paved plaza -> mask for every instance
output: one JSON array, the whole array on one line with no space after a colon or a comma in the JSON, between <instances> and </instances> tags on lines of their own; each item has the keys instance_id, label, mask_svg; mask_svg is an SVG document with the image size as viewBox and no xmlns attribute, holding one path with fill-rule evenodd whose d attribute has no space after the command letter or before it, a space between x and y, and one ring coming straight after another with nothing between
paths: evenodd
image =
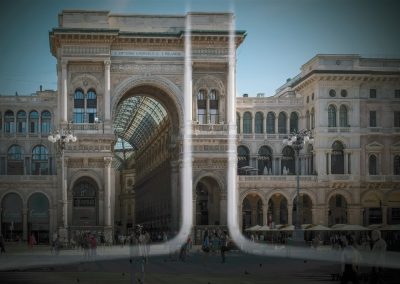
<instances>
[{"instance_id":1,"label":"paved plaza","mask_svg":"<svg viewBox=\"0 0 400 284\"><path fill-rule=\"evenodd\" d=\"M144 277L141 270L142 264L141 259L137 258L131 261L128 247L99 248L96 259L85 260L81 250L61 250L60 255L56 256L52 255L49 246L39 246L29 249L24 245L8 245L7 253L0 256L0 283L32 283L36 284L59 283L131 283L132 272L137 283L141 283L136 279L144 279L145 283L243 283L292 283L295 279L296 283L339 283L339 281L332 278L332 274L337 274L340 270L340 263L335 262L309 259L313 249L303 258L293 258L285 257L286 254L281 254L282 257L274 256L259 256L238 251L228 252L226 263L221 263L220 253L212 253L205 255L198 247L194 247L184 261L179 260L177 254L151 257L144 266ZM385 273L385 283L396 283L395 278L400 272L395 270L387 269ZM368 272L367 267L363 267L361 271ZM329 247L320 250L328 251Z\"/></svg>"}]
</instances>

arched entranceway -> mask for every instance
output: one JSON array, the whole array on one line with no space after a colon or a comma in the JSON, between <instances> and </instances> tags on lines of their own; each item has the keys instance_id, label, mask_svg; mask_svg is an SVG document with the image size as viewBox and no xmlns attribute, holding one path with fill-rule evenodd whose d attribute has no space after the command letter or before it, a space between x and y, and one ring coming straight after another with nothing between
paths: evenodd
<instances>
[{"instance_id":1,"label":"arched entranceway","mask_svg":"<svg viewBox=\"0 0 400 284\"><path fill-rule=\"evenodd\" d=\"M217 182L214 178L210 177L204 177L197 183L196 188L196 225L219 225L222 223L220 219L220 194L221 190Z\"/></svg>"},{"instance_id":2,"label":"arched entranceway","mask_svg":"<svg viewBox=\"0 0 400 284\"><path fill-rule=\"evenodd\" d=\"M143 78L131 78L124 81L116 88L113 103L113 125L118 141L115 146L114 150L118 163L113 164L123 175L134 172L134 178L126 178L132 181L126 191L129 199L134 200L131 204L125 204L125 207L134 207L134 213L133 222L142 225L150 232L169 231L177 230L179 225L180 200L179 181L180 126L182 119L181 97L180 90L171 82L164 78L154 76ZM128 228L117 227L116 232L126 232Z\"/></svg>"},{"instance_id":3,"label":"arched entranceway","mask_svg":"<svg viewBox=\"0 0 400 284\"><path fill-rule=\"evenodd\" d=\"M269 199L268 204L268 222L267 220L268 225L272 226L279 224L287 224L288 222L288 206L287 208L288 203L286 198L281 194L280 193L276 193Z\"/></svg>"},{"instance_id":4,"label":"arched entranceway","mask_svg":"<svg viewBox=\"0 0 400 284\"><path fill-rule=\"evenodd\" d=\"M306 194L300 194L300 217L299 215L300 220L300 224L311 224L313 223L312 214L312 201L310 197ZM297 214L297 196L296 196L293 201L292 218L292 224L296 226Z\"/></svg>"},{"instance_id":5,"label":"arched entranceway","mask_svg":"<svg viewBox=\"0 0 400 284\"><path fill-rule=\"evenodd\" d=\"M263 221L263 204L262 200L258 195L254 193L250 193L243 199L242 206L242 225L243 223L242 229L245 230L245 229L256 225L260 225L260 226L264 225Z\"/></svg>"},{"instance_id":6,"label":"arched entranceway","mask_svg":"<svg viewBox=\"0 0 400 284\"><path fill-rule=\"evenodd\" d=\"M50 237L50 229L49 225L50 221L49 214L49 201L47 197L42 193L34 193L29 197L28 204L28 228L29 236L32 232L35 236L37 243L49 243Z\"/></svg>"},{"instance_id":7,"label":"arched entranceway","mask_svg":"<svg viewBox=\"0 0 400 284\"><path fill-rule=\"evenodd\" d=\"M92 178L88 177L82 177L76 181L72 189L72 196L73 200L72 209L72 222L73 226L77 226L90 227L98 225L98 209L99 205L98 196L98 187L96 183Z\"/></svg>"},{"instance_id":8,"label":"arched entranceway","mask_svg":"<svg viewBox=\"0 0 400 284\"><path fill-rule=\"evenodd\" d=\"M347 202L345 198L340 194L334 194L329 200L328 222L328 225L331 226L337 224L346 224L347 222Z\"/></svg>"},{"instance_id":9,"label":"arched entranceway","mask_svg":"<svg viewBox=\"0 0 400 284\"><path fill-rule=\"evenodd\" d=\"M1 221L2 231L1 229L3 235L6 240L14 240L23 238L23 204L22 200L18 194L14 193L9 193L4 196L1 204L2 212L1 210L2 216Z\"/></svg>"}]
</instances>

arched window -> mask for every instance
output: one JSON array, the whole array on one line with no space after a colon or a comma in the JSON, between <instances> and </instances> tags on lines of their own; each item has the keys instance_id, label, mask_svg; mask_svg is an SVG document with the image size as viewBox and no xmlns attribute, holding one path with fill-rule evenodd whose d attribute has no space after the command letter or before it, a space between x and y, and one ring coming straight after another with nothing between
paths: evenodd
<instances>
[{"instance_id":1,"label":"arched window","mask_svg":"<svg viewBox=\"0 0 400 284\"><path fill-rule=\"evenodd\" d=\"M26 120L27 122L26 112L22 110L21 110L17 112L17 133L22 135L26 134Z\"/></svg>"},{"instance_id":2,"label":"arched window","mask_svg":"<svg viewBox=\"0 0 400 284\"><path fill-rule=\"evenodd\" d=\"M86 103L87 103L86 107L87 117L89 123L94 123L95 121L95 117L97 117L97 97L96 92L92 89L90 89L87 94L87 99Z\"/></svg>"},{"instance_id":3,"label":"arched window","mask_svg":"<svg viewBox=\"0 0 400 284\"><path fill-rule=\"evenodd\" d=\"M84 123L85 105L84 95L83 90L79 89L77 89L74 94L74 102L73 119L74 123Z\"/></svg>"},{"instance_id":4,"label":"arched window","mask_svg":"<svg viewBox=\"0 0 400 284\"><path fill-rule=\"evenodd\" d=\"M315 112L313 107L311 110L311 129L314 129L315 127Z\"/></svg>"},{"instance_id":5,"label":"arched window","mask_svg":"<svg viewBox=\"0 0 400 284\"><path fill-rule=\"evenodd\" d=\"M336 127L336 107L333 105L329 105L328 110L328 127Z\"/></svg>"},{"instance_id":6,"label":"arched window","mask_svg":"<svg viewBox=\"0 0 400 284\"><path fill-rule=\"evenodd\" d=\"M377 175L377 157L374 155L370 155L369 158L368 163L369 161L369 175Z\"/></svg>"},{"instance_id":7,"label":"arched window","mask_svg":"<svg viewBox=\"0 0 400 284\"><path fill-rule=\"evenodd\" d=\"M34 134L34 133L38 133L39 114L37 111L31 111L29 115L29 133Z\"/></svg>"},{"instance_id":8,"label":"arched window","mask_svg":"<svg viewBox=\"0 0 400 284\"><path fill-rule=\"evenodd\" d=\"M339 123L340 127L348 127L348 111L346 106L345 105L341 105L340 107L339 114Z\"/></svg>"},{"instance_id":9,"label":"arched window","mask_svg":"<svg viewBox=\"0 0 400 284\"><path fill-rule=\"evenodd\" d=\"M201 124L206 124L206 90L200 89L197 95L197 119L200 125Z\"/></svg>"},{"instance_id":10,"label":"arched window","mask_svg":"<svg viewBox=\"0 0 400 284\"><path fill-rule=\"evenodd\" d=\"M339 141L335 141L332 145L331 162L331 170L332 174L344 174L344 148L343 144Z\"/></svg>"},{"instance_id":11,"label":"arched window","mask_svg":"<svg viewBox=\"0 0 400 284\"><path fill-rule=\"evenodd\" d=\"M396 155L394 158L394 166L393 171L394 175L400 175L400 155Z\"/></svg>"},{"instance_id":12,"label":"arched window","mask_svg":"<svg viewBox=\"0 0 400 284\"><path fill-rule=\"evenodd\" d=\"M272 150L267 146L263 146L259 148L257 160L258 162L258 169L260 174L265 174L263 175L271 174L273 173L272 168Z\"/></svg>"},{"instance_id":13,"label":"arched window","mask_svg":"<svg viewBox=\"0 0 400 284\"><path fill-rule=\"evenodd\" d=\"M51 130L51 114L50 112L46 110L41 113L41 133L45 135L49 134Z\"/></svg>"},{"instance_id":14,"label":"arched window","mask_svg":"<svg viewBox=\"0 0 400 284\"><path fill-rule=\"evenodd\" d=\"M307 109L306 116L305 120L306 118L306 129L311 129L310 126L310 113Z\"/></svg>"},{"instance_id":15,"label":"arched window","mask_svg":"<svg viewBox=\"0 0 400 284\"><path fill-rule=\"evenodd\" d=\"M50 173L49 172L48 151L46 147L42 145L38 145L33 148L32 153L32 165L31 167L32 175L47 175Z\"/></svg>"},{"instance_id":16,"label":"arched window","mask_svg":"<svg viewBox=\"0 0 400 284\"><path fill-rule=\"evenodd\" d=\"M294 175L295 173L295 152L292 147L288 146L285 146L282 151L281 171L282 174L284 175L288 174L290 175Z\"/></svg>"},{"instance_id":17,"label":"arched window","mask_svg":"<svg viewBox=\"0 0 400 284\"><path fill-rule=\"evenodd\" d=\"M286 134L287 132L286 121L287 123L287 118L285 113L281 112L278 117L278 133L281 134Z\"/></svg>"},{"instance_id":18,"label":"arched window","mask_svg":"<svg viewBox=\"0 0 400 284\"><path fill-rule=\"evenodd\" d=\"M11 133L9 134L15 133L15 126L14 115L13 111L9 110L8 109L5 113L5 118L4 116L5 124L5 133Z\"/></svg>"},{"instance_id":19,"label":"arched window","mask_svg":"<svg viewBox=\"0 0 400 284\"><path fill-rule=\"evenodd\" d=\"M243 146L238 146L238 164L238 169L240 169L246 166L249 166L249 159L250 159L249 155L249 151L247 147Z\"/></svg>"},{"instance_id":20,"label":"arched window","mask_svg":"<svg viewBox=\"0 0 400 284\"><path fill-rule=\"evenodd\" d=\"M261 112L257 112L255 116L255 133L263 133L263 128L264 128L263 124L264 120L263 114Z\"/></svg>"},{"instance_id":21,"label":"arched window","mask_svg":"<svg viewBox=\"0 0 400 284\"><path fill-rule=\"evenodd\" d=\"M275 133L275 114L272 112L268 112L267 117L267 133L271 134Z\"/></svg>"},{"instance_id":22,"label":"arched window","mask_svg":"<svg viewBox=\"0 0 400 284\"><path fill-rule=\"evenodd\" d=\"M240 115L237 111L236 116L237 131L237 132L239 135L241 131L240 126L240 122L241 120Z\"/></svg>"},{"instance_id":23,"label":"arched window","mask_svg":"<svg viewBox=\"0 0 400 284\"><path fill-rule=\"evenodd\" d=\"M292 112L290 116L290 133L297 132L298 130L298 114L296 112Z\"/></svg>"},{"instance_id":24,"label":"arched window","mask_svg":"<svg viewBox=\"0 0 400 284\"><path fill-rule=\"evenodd\" d=\"M10 175L23 175L24 173L23 159L24 159L22 150L20 146L18 145L13 145L8 149L7 156L7 174Z\"/></svg>"},{"instance_id":25,"label":"arched window","mask_svg":"<svg viewBox=\"0 0 400 284\"><path fill-rule=\"evenodd\" d=\"M250 112L245 112L243 116L243 132L244 134L248 134L252 133L252 116Z\"/></svg>"},{"instance_id":26,"label":"arched window","mask_svg":"<svg viewBox=\"0 0 400 284\"><path fill-rule=\"evenodd\" d=\"M209 98L209 113L210 123L213 124L218 124L219 122L219 103L218 94L217 90L213 89L210 91Z\"/></svg>"}]
</instances>

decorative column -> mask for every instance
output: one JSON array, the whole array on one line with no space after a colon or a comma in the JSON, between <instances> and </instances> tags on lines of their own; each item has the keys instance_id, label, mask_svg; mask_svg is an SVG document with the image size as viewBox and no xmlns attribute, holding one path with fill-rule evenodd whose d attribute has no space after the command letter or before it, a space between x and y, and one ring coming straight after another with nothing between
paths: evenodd
<instances>
[{"instance_id":1,"label":"decorative column","mask_svg":"<svg viewBox=\"0 0 400 284\"><path fill-rule=\"evenodd\" d=\"M280 116L278 116L276 117L275 118L275 134L279 134L278 122L278 118Z\"/></svg>"},{"instance_id":2,"label":"decorative column","mask_svg":"<svg viewBox=\"0 0 400 284\"><path fill-rule=\"evenodd\" d=\"M22 209L23 225L23 238L22 238L24 241L28 239L27 217L27 213L28 209L27 211L26 206L25 204L24 209Z\"/></svg>"},{"instance_id":3,"label":"decorative column","mask_svg":"<svg viewBox=\"0 0 400 284\"><path fill-rule=\"evenodd\" d=\"M266 225L268 222L268 204L264 204L264 202L262 206L263 214L263 225Z\"/></svg>"},{"instance_id":4,"label":"decorative column","mask_svg":"<svg viewBox=\"0 0 400 284\"><path fill-rule=\"evenodd\" d=\"M111 117L110 112L111 112L110 107L111 107L110 102L110 67L111 61L109 60L105 60L104 63L104 70L105 68L104 77L105 86L104 89L104 120L106 121L110 121Z\"/></svg>"},{"instance_id":5,"label":"decorative column","mask_svg":"<svg viewBox=\"0 0 400 284\"><path fill-rule=\"evenodd\" d=\"M67 118L67 108L68 110L67 103L67 67L68 61L64 59L62 59L61 62L61 121L65 123L67 123L68 119Z\"/></svg>"},{"instance_id":6,"label":"decorative column","mask_svg":"<svg viewBox=\"0 0 400 284\"><path fill-rule=\"evenodd\" d=\"M220 211L219 213L220 225L225 226L227 225L227 199L226 192L224 192L220 194ZM240 212L239 213L240 215Z\"/></svg>"},{"instance_id":7,"label":"decorative column","mask_svg":"<svg viewBox=\"0 0 400 284\"><path fill-rule=\"evenodd\" d=\"M63 153L62 155L62 170L61 168L62 174L62 194L63 214L63 227L66 231L68 227L68 199L67 178L68 162L68 158L65 158Z\"/></svg>"},{"instance_id":8,"label":"decorative column","mask_svg":"<svg viewBox=\"0 0 400 284\"><path fill-rule=\"evenodd\" d=\"M104 226L108 227L112 226L111 221L111 166L112 158L110 157L104 157Z\"/></svg>"},{"instance_id":9,"label":"decorative column","mask_svg":"<svg viewBox=\"0 0 400 284\"><path fill-rule=\"evenodd\" d=\"M181 207L179 201L179 197L180 195L178 185L179 170L178 163L174 161L170 163L171 165L171 229L174 230L178 230L180 225L179 214L180 210L179 210Z\"/></svg>"},{"instance_id":10,"label":"decorative column","mask_svg":"<svg viewBox=\"0 0 400 284\"><path fill-rule=\"evenodd\" d=\"M382 209L382 223L383 225L387 225L387 220L388 222L387 217L387 212L388 206L383 206Z\"/></svg>"},{"instance_id":11,"label":"decorative column","mask_svg":"<svg viewBox=\"0 0 400 284\"><path fill-rule=\"evenodd\" d=\"M293 206L292 204L287 206L288 210L288 225L292 225L293 221L292 217L293 211Z\"/></svg>"}]
</instances>

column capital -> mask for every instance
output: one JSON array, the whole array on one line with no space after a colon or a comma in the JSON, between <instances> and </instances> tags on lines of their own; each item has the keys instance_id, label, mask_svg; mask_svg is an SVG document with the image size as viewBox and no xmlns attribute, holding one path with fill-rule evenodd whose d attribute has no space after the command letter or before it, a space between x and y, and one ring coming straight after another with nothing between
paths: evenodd
<instances>
[{"instance_id":1,"label":"column capital","mask_svg":"<svg viewBox=\"0 0 400 284\"><path fill-rule=\"evenodd\" d=\"M62 58L60 62L62 67L62 68L66 68L68 63L68 59L63 58L63 60Z\"/></svg>"},{"instance_id":2,"label":"column capital","mask_svg":"<svg viewBox=\"0 0 400 284\"><path fill-rule=\"evenodd\" d=\"M111 60L104 60L104 65L106 68L110 68L111 62Z\"/></svg>"},{"instance_id":3,"label":"column capital","mask_svg":"<svg viewBox=\"0 0 400 284\"><path fill-rule=\"evenodd\" d=\"M111 167L111 165L113 158L111 157L104 157L104 167L107 168Z\"/></svg>"}]
</instances>

